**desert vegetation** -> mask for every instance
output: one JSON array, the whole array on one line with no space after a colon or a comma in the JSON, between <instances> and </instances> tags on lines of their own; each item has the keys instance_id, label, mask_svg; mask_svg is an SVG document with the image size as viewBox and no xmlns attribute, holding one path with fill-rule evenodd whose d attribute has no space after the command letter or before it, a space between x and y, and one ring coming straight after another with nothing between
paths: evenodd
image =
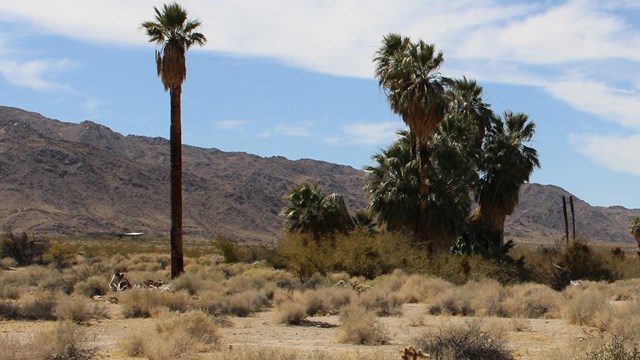
<instances>
[{"instance_id":1,"label":"desert vegetation","mask_svg":"<svg viewBox=\"0 0 640 360\"><path fill-rule=\"evenodd\" d=\"M340 252L332 252L311 240L308 245L320 246L303 261L287 258L295 251L285 242L274 247L234 244L222 252L219 242L187 244L187 251L199 256L186 258L184 275L171 280L169 255L161 249L138 240L140 249L148 245L147 252L132 253L122 244L95 243L91 240L49 240L52 245L31 265L18 266L11 252L2 247L3 267L0 273L0 312L3 346L16 358L48 359L53 358L86 359L103 356L114 358L139 357L158 359L199 356L222 359L291 358L326 359L398 359L403 348L412 346L440 359L578 358L591 359L633 359L640 341L635 330L640 323L637 258L631 256L619 258L609 248L577 243L570 247L515 247L513 251L529 254L521 269L506 270L495 260L476 255L465 255L470 268L464 276L459 254L443 254L434 259L389 243L406 241L387 233L373 236L352 233L348 247L338 235L335 239ZM122 271L134 284L150 279L167 281L171 290L137 288L114 293L107 287L112 271ZM555 272L561 264L580 280L579 285L555 286L565 275ZM49 253L71 247L78 251L61 266ZM391 264L358 255L361 251L380 252L382 258L406 259ZM561 331L568 336L560 340L545 331ZM574 265L573 261L589 264L589 272ZM582 339L580 349L569 345L577 338ZM545 338L544 346L528 339ZM305 265L308 276L295 269ZM274 346L278 339L289 345ZM290 240L300 248L303 242Z\"/></svg>"}]
</instances>

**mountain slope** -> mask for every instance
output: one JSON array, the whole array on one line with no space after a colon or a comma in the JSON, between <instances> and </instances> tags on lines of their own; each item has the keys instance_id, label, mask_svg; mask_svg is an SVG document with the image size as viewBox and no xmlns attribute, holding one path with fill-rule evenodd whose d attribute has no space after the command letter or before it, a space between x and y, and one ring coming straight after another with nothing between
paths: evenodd
<instances>
[{"instance_id":1,"label":"mountain slope","mask_svg":"<svg viewBox=\"0 0 640 360\"><path fill-rule=\"evenodd\" d=\"M151 235L166 236L169 232L169 147L167 139L117 134L104 126L88 121L77 124L48 119L38 114L10 107L0 107L0 217L0 227L5 231L24 231L43 235L58 234L109 233L125 231L141 231ZM265 158L244 153L185 146L183 152L184 180L184 229L186 237L207 238L222 235L241 241L273 242L280 237L282 223L277 214L284 204L283 197L295 184L306 180L319 185L325 192L342 192L350 212L366 207L363 172L350 167L306 159L293 161L280 157ZM564 233L561 196L570 194L558 187L526 183L522 190L518 209L507 219L506 236L525 240L546 241L560 239ZM629 242L633 239L625 232L632 216L640 216L640 211L616 207L608 208L592 207L579 199L575 199L578 236L603 241Z\"/></svg>"}]
</instances>

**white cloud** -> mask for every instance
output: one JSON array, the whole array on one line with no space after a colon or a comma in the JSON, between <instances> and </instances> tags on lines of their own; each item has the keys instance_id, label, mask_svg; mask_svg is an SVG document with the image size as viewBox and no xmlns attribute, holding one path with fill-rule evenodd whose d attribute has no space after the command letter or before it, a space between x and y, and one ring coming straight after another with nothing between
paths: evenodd
<instances>
[{"instance_id":1,"label":"white cloud","mask_svg":"<svg viewBox=\"0 0 640 360\"><path fill-rule=\"evenodd\" d=\"M611 88L599 83L593 82L558 82L554 83L550 83L546 88L552 95L568 103L574 107L583 111L590 113L617 123L625 127L640 130L640 95L637 91Z\"/></svg>"},{"instance_id":2,"label":"white cloud","mask_svg":"<svg viewBox=\"0 0 640 360\"><path fill-rule=\"evenodd\" d=\"M229 119L219 121L215 122L215 125L226 130L234 130L240 128L249 123L250 122L245 120Z\"/></svg>"},{"instance_id":3,"label":"white cloud","mask_svg":"<svg viewBox=\"0 0 640 360\"><path fill-rule=\"evenodd\" d=\"M312 126L313 128L315 122L307 121L303 122L291 124L280 124L276 126L272 133L286 136L297 137L313 137Z\"/></svg>"},{"instance_id":4,"label":"white cloud","mask_svg":"<svg viewBox=\"0 0 640 360\"><path fill-rule=\"evenodd\" d=\"M640 162L637 161L637 149L640 142L640 134L630 135L631 136L611 135L581 134L571 134L569 138L570 142L576 147L579 152L602 166L611 170L640 176Z\"/></svg>"},{"instance_id":5,"label":"white cloud","mask_svg":"<svg viewBox=\"0 0 640 360\"><path fill-rule=\"evenodd\" d=\"M47 80L47 76L54 72L60 71L68 68L72 63L68 60L34 60L23 62L5 59L0 59L0 74L8 81L14 84L39 90L64 90L69 91L71 90L69 86L49 80Z\"/></svg>"},{"instance_id":6,"label":"white cloud","mask_svg":"<svg viewBox=\"0 0 640 360\"><path fill-rule=\"evenodd\" d=\"M325 139L327 143L342 145L387 145L396 139L396 131L403 126L398 122L381 122L379 123L358 123L345 125L341 127L342 133Z\"/></svg>"}]
</instances>

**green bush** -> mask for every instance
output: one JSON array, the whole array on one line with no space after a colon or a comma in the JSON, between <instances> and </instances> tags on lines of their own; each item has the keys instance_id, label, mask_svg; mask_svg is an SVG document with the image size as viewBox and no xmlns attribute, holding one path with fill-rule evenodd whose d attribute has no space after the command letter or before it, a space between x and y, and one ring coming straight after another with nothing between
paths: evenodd
<instances>
[{"instance_id":1,"label":"green bush","mask_svg":"<svg viewBox=\"0 0 640 360\"><path fill-rule=\"evenodd\" d=\"M49 249L50 245L49 241L44 239L37 239L32 236L30 237L24 232L21 234L7 233L0 238L0 258L5 257L13 258L19 266L24 266L36 263L42 263L44 254Z\"/></svg>"}]
</instances>

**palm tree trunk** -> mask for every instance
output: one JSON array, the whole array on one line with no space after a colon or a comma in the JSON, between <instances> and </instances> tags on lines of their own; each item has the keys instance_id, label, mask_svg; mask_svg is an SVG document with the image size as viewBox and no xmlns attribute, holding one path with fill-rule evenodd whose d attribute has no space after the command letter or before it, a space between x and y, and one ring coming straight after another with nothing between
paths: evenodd
<instances>
[{"instance_id":1,"label":"palm tree trunk","mask_svg":"<svg viewBox=\"0 0 640 360\"><path fill-rule=\"evenodd\" d=\"M426 218L427 203L426 198L429 191L427 180L428 178L427 163L429 155L425 144L419 143L419 162L420 166L419 173L419 216L418 220L417 233L416 235L419 242L428 243L430 252L434 252L433 244L428 242L429 238L428 229Z\"/></svg>"},{"instance_id":2,"label":"palm tree trunk","mask_svg":"<svg viewBox=\"0 0 640 360\"><path fill-rule=\"evenodd\" d=\"M181 85L176 86L172 86L170 90L171 108L170 143L170 160L171 164L170 177L170 188L171 226L170 238L171 246L171 279L175 278L184 272L182 230L182 156L181 125Z\"/></svg>"}]
</instances>

